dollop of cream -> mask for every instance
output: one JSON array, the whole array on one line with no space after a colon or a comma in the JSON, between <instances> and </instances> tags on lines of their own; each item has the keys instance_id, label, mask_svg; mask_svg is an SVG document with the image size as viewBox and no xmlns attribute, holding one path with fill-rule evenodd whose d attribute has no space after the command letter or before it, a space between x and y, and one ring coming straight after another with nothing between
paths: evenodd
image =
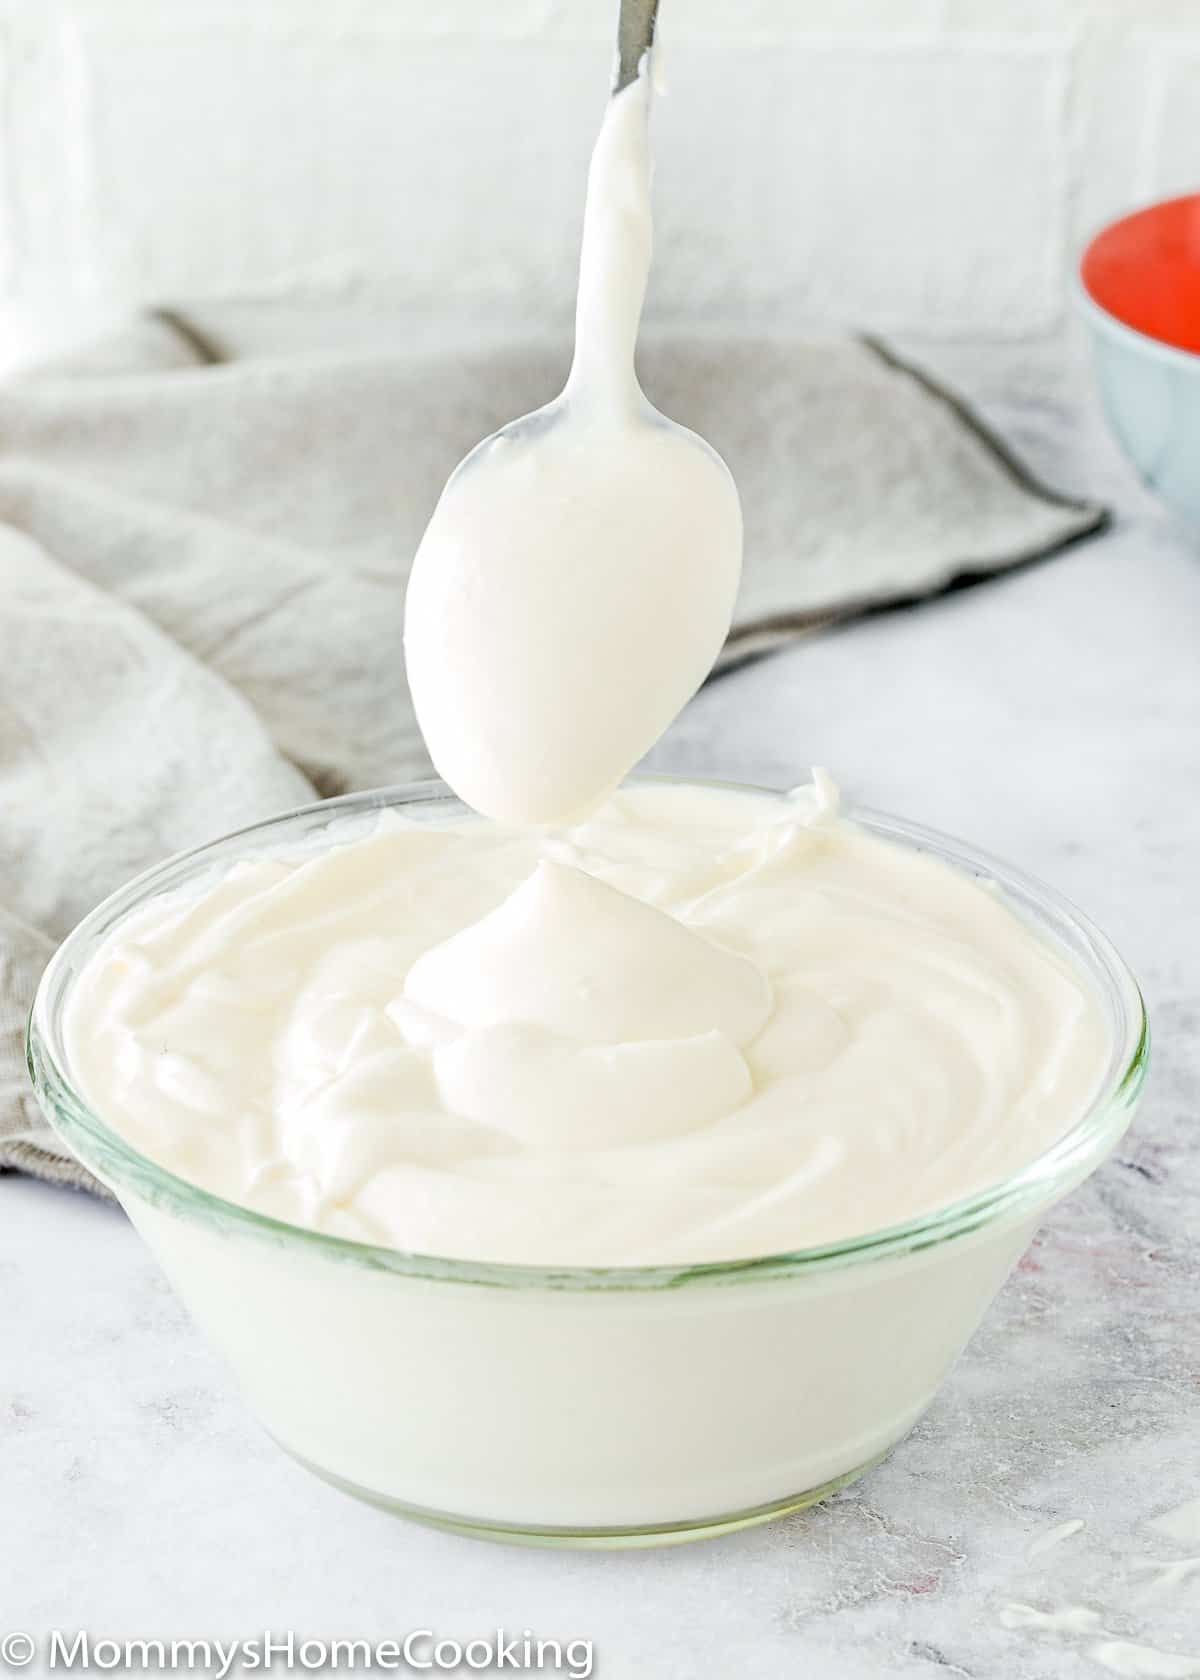
<instances>
[{"instance_id":1,"label":"dollop of cream","mask_svg":"<svg viewBox=\"0 0 1200 1680\"><path fill-rule=\"evenodd\" d=\"M368 830L333 826L314 850L247 858L201 890L164 896L116 928L77 980L66 1025L71 1069L96 1111L147 1155L226 1198L337 1234L450 1257L550 1265L682 1264L784 1251L888 1226L987 1186L1034 1158L1077 1120L1106 1068L1106 1026L1086 983L986 885L838 818L835 789L824 779L788 798L656 784L621 791L589 820L561 833L508 829L476 818L437 822L385 814Z\"/></svg>"},{"instance_id":2,"label":"dollop of cream","mask_svg":"<svg viewBox=\"0 0 1200 1680\"><path fill-rule=\"evenodd\" d=\"M749 1098L754 1082L739 1049L758 1036L771 1011L770 985L753 963L662 912L564 863L545 860L494 912L419 958L407 975L403 996L458 1028L461 1035L433 1052L435 1078L446 1108L548 1150L576 1151L671 1136L717 1119Z\"/></svg>"},{"instance_id":3,"label":"dollop of cream","mask_svg":"<svg viewBox=\"0 0 1200 1680\"><path fill-rule=\"evenodd\" d=\"M666 913L594 878L578 867L543 858L530 875L494 912L418 958L406 978L404 996L468 1029L520 1021L566 1037L599 1044L691 1037L718 1031L736 1045L747 1044L764 1026L771 1008L769 985L754 964Z\"/></svg>"}]
</instances>

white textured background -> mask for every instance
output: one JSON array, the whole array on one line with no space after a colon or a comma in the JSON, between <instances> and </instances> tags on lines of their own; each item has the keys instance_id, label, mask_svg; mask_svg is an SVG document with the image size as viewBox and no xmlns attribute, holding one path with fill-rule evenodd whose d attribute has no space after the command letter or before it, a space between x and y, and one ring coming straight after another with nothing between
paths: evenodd
<instances>
[{"instance_id":1,"label":"white textured background","mask_svg":"<svg viewBox=\"0 0 1200 1680\"><path fill-rule=\"evenodd\" d=\"M6 361L95 326L137 302L280 292L355 295L420 314L545 323L569 313L586 159L604 95L613 0L0 0L3 120L0 177L0 358ZM1200 185L1200 5L1180 0L663 0L669 102L658 111L659 251L651 308L659 318L798 323L843 319L890 330L1016 336L1052 330L1063 317L1072 253L1096 222L1139 199Z\"/></svg>"}]
</instances>

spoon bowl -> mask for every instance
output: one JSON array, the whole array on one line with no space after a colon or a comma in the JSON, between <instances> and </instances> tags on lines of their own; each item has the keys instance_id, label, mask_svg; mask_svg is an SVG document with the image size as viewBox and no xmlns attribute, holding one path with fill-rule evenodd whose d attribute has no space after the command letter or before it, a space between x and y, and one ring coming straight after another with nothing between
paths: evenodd
<instances>
[{"instance_id":1,"label":"spoon bowl","mask_svg":"<svg viewBox=\"0 0 1200 1680\"><path fill-rule=\"evenodd\" d=\"M742 537L740 506L729 470L707 443L652 408L635 378L634 355L651 254L648 123L650 91L649 58L656 9L651 0L628 0L622 5L615 86L590 166L571 374L560 398L502 428L475 448L450 478L415 557L407 598L405 638L410 691L437 772L476 810L501 821L550 824L575 820L606 795L648 750L706 677L728 631L740 576Z\"/></svg>"},{"instance_id":2,"label":"spoon bowl","mask_svg":"<svg viewBox=\"0 0 1200 1680\"><path fill-rule=\"evenodd\" d=\"M469 455L450 480L418 552L409 589L407 647L409 680L421 726L439 772L471 806L501 821L568 822L612 789L650 747L704 680L727 634L740 575L741 515L736 489L726 466L704 441L644 403L636 419L574 409L569 395L494 433ZM452 682L458 704L441 703Z\"/></svg>"}]
</instances>

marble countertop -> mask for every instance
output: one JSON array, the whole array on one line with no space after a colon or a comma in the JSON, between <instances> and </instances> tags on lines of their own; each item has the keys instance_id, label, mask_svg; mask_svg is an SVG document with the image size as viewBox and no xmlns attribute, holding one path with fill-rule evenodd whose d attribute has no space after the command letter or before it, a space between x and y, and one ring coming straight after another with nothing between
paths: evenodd
<instances>
[{"instance_id":1,"label":"marble countertop","mask_svg":"<svg viewBox=\"0 0 1200 1680\"><path fill-rule=\"evenodd\" d=\"M854 1680L956 1676L1043 1680L1121 1672L1200 1675L1200 1575L1146 1568L1190 1554L1145 1524L1200 1492L1200 1337L1197 1332L1200 1051L1200 549L1139 491L1103 433L1076 358L1059 350L905 347L968 395L1044 477L1115 505L1113 529L1040 566L796 646L716 681L693 704L655 755L658 766L789 784L814 760L832 767L850 795L970 837L1048 879L1084 906L1112 936L1144 982L1157 1041L1149 1091L1134 1128L1109 1164L1052 1214L926 1418L884 1464L820 1508L725 1539L650 1553L549 1554L430 1533L344 1499L294 1467L261 1434L124 1219L112 1206L11 1176L0 1184L0 1632L88 1628L95 1637L227 1637L290 1629L314 1638L383 1638L420 1626L463 1640L498 1627L593 1641L597 1676L641 1680ZM1107 1638L1018 1622L1009 1605L1092 1608ZM1196 1664L1129 1668L1120 1641L1193 1656ZM1084 1526L1043 1550L1036 1543L1068 1521Z\"/></svg>"}]
</instances>

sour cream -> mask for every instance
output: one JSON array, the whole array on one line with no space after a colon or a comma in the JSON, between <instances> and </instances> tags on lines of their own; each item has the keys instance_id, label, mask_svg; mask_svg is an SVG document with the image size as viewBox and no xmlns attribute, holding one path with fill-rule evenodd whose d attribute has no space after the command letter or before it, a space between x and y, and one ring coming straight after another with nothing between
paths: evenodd
<instances>
[{"instance_id":1,"label":"sour cream","mask_svg":"<svg viewBox=\"0 0 1200 1680\"><path fill-rule=\"evenodd\" d=\"M330 819L302 812L171 870L176 887L80 929L48 969L33 1038L60 1019L72 1081L100 1120L174 1175L280 1221L405 1252L359 1250L219 1211L108 1146L53 1099L47 1107L118 1195L281 1444L343 1488L454 1528L590 1543L714 1532L806 1504L859 1473L912 1427L1052 1199L1110 1148L1125 1114L1114 1100L1085 1148L1019 1194L947 1213L938 1228L796 1258L792 1253L894 1228L1009 1178L1076 1125L1108 1077L1115 1015L1084 975L1108 976L1136 1028L1136 988L1114 959L1074 968L987 884L842 818L828 777L786 798L688 785L615 788L704 677L728 627L740 563L741 519L730 475L707 447L648 408L632 367L650 252L645 75L611 102L590 176L574 370L561 402L483 445L448 485L417 558L406 618L411 687L435 763L479 818L427 804ZM696 1263L786 1255L787 1260L711 1272Z\"/></svg>"},{"instance_id":2,"label":"sour cream","mask_svg":"<svg viewBox=\"0 0 1200 1680\"><path fill-rule=\"evenodd\" d=\"M992 892L941 863L873 836L840 818L825 778L787 800L697 787L648 785L621 791L588 821L555 835L466 818L439 823L386 816L369 833L331 834L320 850L247 859L198 896L159 899L115 931L78 981L68 1023L71 1059L87 1099L147 1156L227 1198L316 1229L438 1256L547 1265L673 1264L752 1256L837 1241L929 1211L999 1180L1043 1151L1083 1112L1108 1062L1107 1030L1087 985Z\"/></svg>"}]
</instances>

